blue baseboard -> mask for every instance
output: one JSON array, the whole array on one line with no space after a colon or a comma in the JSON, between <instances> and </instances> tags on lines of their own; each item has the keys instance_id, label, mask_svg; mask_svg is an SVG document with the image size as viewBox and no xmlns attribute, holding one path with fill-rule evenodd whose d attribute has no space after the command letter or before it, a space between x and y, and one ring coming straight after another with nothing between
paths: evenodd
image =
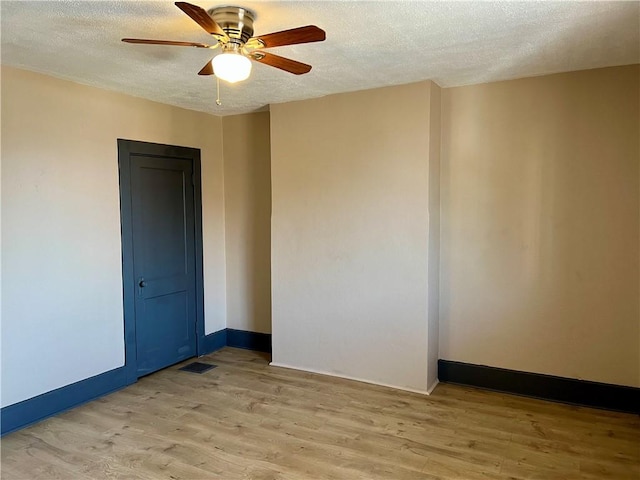
<instances>
[{"instance_id":1,"label":"blue baseboard","mask_svg":"<svg viewBox=\"0 0 640 480\"><path fill-rule=\"evenodd\" d=\"M472 386L497 391L547 400L590 407L640 414L640 388L608 384L527 372L517 371L439 359L438 364L438 377L441 382L446 382Z\"/></svg>"},{"instance_id":2,"label":"blue baseboard","mask_svg":"<svg viewBox=\"0 0 640 480\"><path fill-rule=\"evenodd\" d=\"M135 382L135 378L127 375L127 367L123 366L40 395L5 407L0 410L0 436L18 430L34 423L115 391ZM230 329L224 329L204 336L204 351L199 353L203 355L213 352L227 346L249 349L267 352L271 352L271 335L267 334Z\"/></svg>"},{"instance_id":3,"label":"blue baseboard","mask_svg":"<svg viewBox=\"0 0 640 480\"><path fill-rule=\"evenodd\" d=\"M271 334L262 333L231 329L227 328L227 346L252 350L270 353L272 351L271 342Z\"/></svg>"},{"instance_id":4,"label":"blue baseboard","mask_svg":"<svg viewBox=\"0 0 640 480\"><path fill-rule=\"evenodd\" d=\"M206 335L204 339L204 352L198 352L202 355L211 353L222 348L227 345L227 328L219 331Z\"/></svg>"},{"instance_id":5,"label":"blue baseboard","mask_svg":"<svg viewBox=\"0 0 640 480\"><path fill-rule=\"evenodd\" d=\"M125 367L120 367L115 369L48 392L3 408L0 412L1 436L22 428L46 418L62 412L127 386L127 377Z\"/></svg>"}]
</instances>

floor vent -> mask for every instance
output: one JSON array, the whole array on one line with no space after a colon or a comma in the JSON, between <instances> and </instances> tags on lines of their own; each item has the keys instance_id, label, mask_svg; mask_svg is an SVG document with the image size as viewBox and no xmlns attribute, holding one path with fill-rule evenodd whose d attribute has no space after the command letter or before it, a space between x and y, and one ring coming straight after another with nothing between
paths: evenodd
<instances>
[{"instance_id":1,"label":"floor vent","mask_svg":"<svg viewBox=\"0 0 640 480\"><path fill-rule=\"evenodd\" d=\"M188 372L201 374L207 371L217 367L217 365L203 363L201 362L193 362L189 364L179 369L179 370Z\"/></svg>"}]
</instances>

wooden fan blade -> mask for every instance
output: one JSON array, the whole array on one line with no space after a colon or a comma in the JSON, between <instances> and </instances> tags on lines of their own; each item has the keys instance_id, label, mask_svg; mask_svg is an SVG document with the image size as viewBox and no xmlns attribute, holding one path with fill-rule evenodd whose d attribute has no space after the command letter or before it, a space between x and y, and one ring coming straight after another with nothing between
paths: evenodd
<instances>
[{"instance_id":1,"label":"wooden fan blade","mask_svg":"<svg viewBox=\"0 0 640 480\"><path fill-rule=\"evenodd\" d=\"M298 75L308 73L312 68L311 66L306 64L283 57L263 51L254 51L249 54L250 58L258 62L281 69L282 70Z\"/></svg>"},{"instance_id":2,"label":"wooden fan blade","mask_svg":"<svg viewBox=\"0 0 640 480\"><path fill-rule=\"evenodd\" d=\"M220 36L224 38L228 38L226 34L222 29L211 17L205 10L198 6L190 4L186 2L175 2L175 5L179 8L197 23L206 31L211 34Z\"/></svg>"},{"instance_id":3,"label":"wooden fan blade","mask_svg":"<svg viewBox=\"0 0 640 480\"><path fill-rule=\"evenodd\" d=\"M184 46L188 46L200 48L216 48L213 46L201 43L191 42L173 41L161 40L143 39L127 38L123 38L122 41L127 43L140 44L150 44L163 45Z\"/></svg>"},{"instance_id":4,"label":"wooden fan blade","mask_svg":"<svg viewBox=\"0 0 640 480\"><path fill-rule=\"evenodd\" d=\"M309 25L301 27L283 31L268 34L255 37L251 40L257 40L266 48L289 45L322 41L326 40L326 33L321 29L313 25Z\"/></svg>"},{"instance_id":5,"label":"wooden fan blade","mask_svg":"<svg viewBox=\"0 0 640 480\"><path fill-rule=\"evenodd\" d=\"M214 72L211 60L198 72L198 75L214 75Z\"/></svg>"}]
</instances>

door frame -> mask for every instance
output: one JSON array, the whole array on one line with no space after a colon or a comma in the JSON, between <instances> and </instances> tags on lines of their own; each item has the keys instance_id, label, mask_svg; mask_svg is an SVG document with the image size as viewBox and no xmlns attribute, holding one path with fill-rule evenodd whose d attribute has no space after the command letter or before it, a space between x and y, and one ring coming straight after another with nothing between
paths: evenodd
<instances>
[{"instance_id":1,"label":"door frame","mask_svg":"<svg viewBox=\"0 0 640 480\"><path fill-rule=\"evenodd\" d=\"M143 155L147 157L168 157L191 160L192 161L195 227L194 238L195 263L196 333L196 356L205 354L204 297L203 262L202 205L201 174L201 149L122 139L117 139L120 194L120 209L122 253L123 306L124 322L125 368L128 383L137 381L135 305L136 280L134 274L133 251L133 232L132 215L130 155Z\"/></svg>"}]
</instances>

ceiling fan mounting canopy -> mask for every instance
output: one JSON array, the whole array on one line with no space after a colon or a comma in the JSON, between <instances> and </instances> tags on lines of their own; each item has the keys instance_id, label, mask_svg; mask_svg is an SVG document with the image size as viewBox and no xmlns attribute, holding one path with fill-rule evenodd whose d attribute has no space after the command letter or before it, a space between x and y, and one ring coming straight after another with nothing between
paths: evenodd
<instances>
[{"instance_id":1,"label":"ceiling fan mounting canopy","mask_svg":"<svg viewBox=\"0 0 640 480\"><path fill-rule=\"evenodd\" d=\"M222 7L210 8L207 12L211 17L221 28L231 41L240 40L243 46L254 34L253 23L256 15L251 11L242 7L232 6L226 6Z\"/></svg>"},{"instance_id":2,"label":"ceiling fan mounting canopy","mask_svg":"<svg viewBox=\"0 0 640 480\"><path fill-rule=\"evenodd\" d=\"M186 14L203 29L217 40L214 45L192 42L127 38L122 38L123 43L186 46L209 49L221 47L222 55L238 56L234 58L217 59L218 66L226 65L230 69L232 64L243 68L245 74L241 75L234 71L224 75L220 70L217 77L231 81L239 81L248 77L251 68L246 66L248 59L298 75L307 73L313 68L309 65L264 51L267 48L323 41L327 38L323 30L314 25L305 26L253 37L254 32L253 25L255 18L255 13L243 7L233 6L214 7L206 11L200 7L186 2L175 2L176 6ZM197 74L202 75L212 75L216 74L210 60ZM232 77L239 80L230 80Z\"/></svg>"}]
</instances>

